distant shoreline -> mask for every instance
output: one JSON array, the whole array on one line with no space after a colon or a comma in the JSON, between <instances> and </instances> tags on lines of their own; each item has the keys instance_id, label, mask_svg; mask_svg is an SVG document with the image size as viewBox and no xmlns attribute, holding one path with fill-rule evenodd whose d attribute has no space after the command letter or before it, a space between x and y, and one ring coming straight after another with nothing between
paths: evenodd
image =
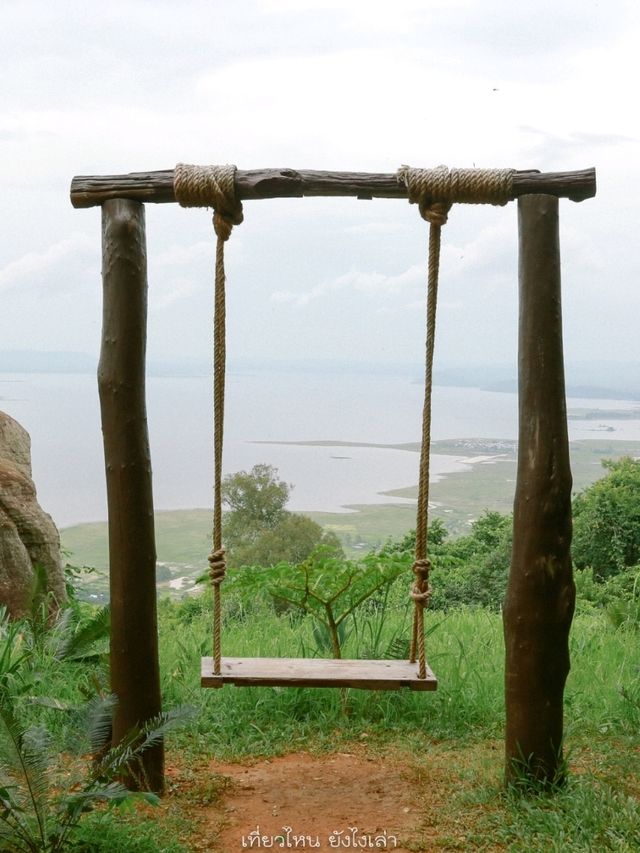
<instances>
[{"instance_id":1,"label":"distant shoreline","mask_svg":"<svg viewBox=\"0 0 640 853\"><path fill-rule=\"evenodd\" d=\"M446 439L433 441L431 446L435 456L452 456L463 457L465 465L483 465L499 463L516 464L518 441L506 439L462 438L452 440ZM624 455L640 456L640 441L617 440L606 434L605 445L598 439L582 439L570 442L570 449L574 452L593 455L599 463L599 459ZM414 504L413 492L418 486L413 484L400 489L384 490L377 493L383 497L404 497L407 504L391 503L349 503L342 505L342 513L329 510L292 510L301 514L315 517L345 515L364 510L378 508L407 508ZM256 444L313 447L342 447L388 449L419 453L421 445L417 442L398 444L381 444L324 440L320 441L263 441L251 442ZM212 506L156 508L155 515L187 513L212 513ZM453 477L471 476L473 468L461 470L445 471L433 478L432 484L440 483ZM58 526L60 531L67 531L82 527L106 524L106 518L101 518Z\"/></svg>"},{"instance_id":2,"label":"distant shoreline","mask_svg":"<svg viewBox=\"0 0 640 853\"><path fill-rule=\"evenodd\" d=\"M571 364L566 365L567 396L579 399L594 399L640 402L640 362L600 362ZM228 365L228 373L285 374L348 374L386 377L395 376L401 377L422 385L423 369L422 365L407 363L380 363L337 361L330 359L303 359L292 361L242 359ZM0 351L0 380L4 376L43 374L80 375L96 375L98 363L97 356L84 353L57 351ZM512 364L472 365L460 368L442 367L435 369L434 380L436 386L451 388L472 388L495 393L517 393L516 367ZM202 378L211 374L210 358L191 357L172 360L149 358L147 365L147 375L151 378Z\"/></svg>"}]
</instances>

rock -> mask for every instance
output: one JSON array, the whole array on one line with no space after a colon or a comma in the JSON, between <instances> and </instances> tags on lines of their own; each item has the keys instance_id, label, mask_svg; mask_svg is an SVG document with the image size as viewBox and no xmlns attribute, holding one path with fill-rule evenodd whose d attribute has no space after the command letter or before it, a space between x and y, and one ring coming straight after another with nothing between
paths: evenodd
<instances>
[{"instance_id":1,"label":"rock","mask_svg":"<svg viewBox=\"0 0 640 853\"><path fill-rule=\"evenodd\" d=\"M11 617L17 618L30 612L38 578L33 566L41 566L47 578L47 592L51 593L50 609L55 612L66 597L64 575L61 558L59 534L51 517L43 511L37 501L36 490L31 473L30 437L26 430L5 413L0 412L0 605L6 606Z\"/></svg>"}]
</instances>

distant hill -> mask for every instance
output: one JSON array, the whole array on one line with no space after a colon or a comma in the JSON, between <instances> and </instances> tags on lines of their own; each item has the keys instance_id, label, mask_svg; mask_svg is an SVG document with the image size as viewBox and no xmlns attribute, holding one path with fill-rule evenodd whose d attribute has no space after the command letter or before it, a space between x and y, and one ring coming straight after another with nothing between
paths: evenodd
<instances>
[{"instance_id":1,"label":"distant hill","mask_svg":"<svg viewBox=\"0 0 640 853\"><path fill-rule=\"evenodd\" d=\"M568 396L590 399L603 399L640 400L640 362L584 362L582 363L568 363L565 370L567 392ZM513 393L517 391L517 365L490 365L453 368L446 368L434 371L434 380L438 385L465 387L476 387L489 391Z\"/></svg>"},{"instance_id":2,"label":"distant hill","mask_svg":"<svg viewBox=\"0 0 640 853\"><path fill-rule=\"evenodd\" d=\"M567 392L570 396L594 399L640 400L640 362L581 362L567 364L566 371ZM423 368L414 364L353 362L330 359L262 360L243 359L230 363L229 372L289 372L319 374L341 373L405 377L419 383L423 382ZM97 357L84 353L68 351L0 350L0 373L62 373L95 374L97 367ZM472 387L499 392L515 392L517 388L517 368L515 363L435 368L434 383L445 386ZM149 376L197 377L210 375L212 362L208 358L182 357L176 360L149 358L147 368Z\"/></svg>"}]
</instances>

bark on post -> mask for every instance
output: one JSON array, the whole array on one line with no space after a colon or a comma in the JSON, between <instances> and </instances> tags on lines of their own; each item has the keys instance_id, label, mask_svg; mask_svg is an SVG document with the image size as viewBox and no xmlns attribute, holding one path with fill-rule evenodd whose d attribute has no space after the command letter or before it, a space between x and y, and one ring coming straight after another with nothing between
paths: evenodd
<instances>
[{"instance_id":1,"label":"bark on post","mask_svg":"<svg viewBox=\"0 0 640 853\"><path fill-rule=\"evenodd\" d=\"M117 744L131 728L158 714L161 709L156 603L156 561L151 469L145 402L145 370L147 291L146 251L144 205L135 201L116 199L104 202L102 217L103 255L103 333L98 378L105 457L109 523L111 632L110 658L112 691L118 697L113 730L113 743ZM164 782L164 752L162 743L143 754L141 773L132 767L127 782L136 787L162 792Z\"/></svg>"},{"instance_id":2,"label":"bark on post","mask_svg":"<svg viewBox=\"0 0 640 853\"><path fill-rule=\"evenodd\" d=\"M568 637L574 609L575 593L570 554L571 530L571 476L568 445L563 361L558 220L558 199L545 195L531 195L518 201L519 235L519 440L517 481L514 508L513 554L503 617L506 652L505 692L506 712L506 781L526 785L534 783L548 784L562 781L563 695L569 668Z\"/></svg>"}]
</instances>

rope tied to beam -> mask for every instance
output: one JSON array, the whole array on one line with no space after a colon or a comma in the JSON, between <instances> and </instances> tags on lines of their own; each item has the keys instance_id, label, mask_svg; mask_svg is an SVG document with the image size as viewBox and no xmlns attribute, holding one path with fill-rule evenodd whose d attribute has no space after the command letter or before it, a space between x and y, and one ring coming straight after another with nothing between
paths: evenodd
<instances>
[{"instance_id":1,"label":"rope tied to beam","mask_svg":"<svg viewBox=\"0 0 640 853\"><path fill-rule=\"evenodd\" d=\"M229 239L233 226L241 224L243 220L243 211L242 204L236 195L235 186L236 165L217 166L213 165L194 165L179 163L174 170L174 194L179 204L184 207L210 207L214 209L213 220L215 232L224 242Z\"/></svg>"},{"instance_id":2,"label":"rope tied to beam","mask_svg":"<svg viewBox=\"0 0 640 853\"><path fill-rule=\"evenodd\" d=\"M444 165L429 169L414 168L404 165L396 172L398 181L407 188L410 203L417 203L423 218L433 224L442 225L446 223L448 211L453 203L459 203L504 205L513 198L513 169L450 169Z\"/></svg>"},{"instance_id":3,"label":"rope tied to beam","mask_svg":"<svg viewBox=\"0 0 640 853\"><path fill-rule=\"evenodd\" d=\"M214 593L213 632L213 648L214 674L221 675L221 585L226 575L226 563L225 550L222 544L222 468L226 363L226 307L225 292L226 278L224 264L224 244L230 237L233 227L243 221L242 205L236 195L235 186L235 165L203 166L178 164L174 171L174 191L177 200L182 207L213 207L213 227L217 236L215 273L214 344L214 498L212 533L212 550L208 560L210 567L209 573Z\"/></svg>"},{"instance_id":4,"label":"rope tied to beam","mask_svg":"<svg viewBox=\"0 0 640 853\"><path fill-rule=\"evenodd\" d=\"M441 238L441 228L447 221L450 208L456 202L504 205L512 198L512 187L514 170L452 169L442 165L432 169L420 169L402 165L396 174L398 182L406 187L410 203L417 203L422 218L429 222L428 275L425 373L425 385L417 510L414 574L415 578L410 595L414 602L414 613L410 651L410 661L419 665L418 678L426 678L424 623L424 608L428 606L431 590L428 582L431 565L428 555L428 525L429 481L434 341L435 336Z\"/></svg>"}]
</instances>

